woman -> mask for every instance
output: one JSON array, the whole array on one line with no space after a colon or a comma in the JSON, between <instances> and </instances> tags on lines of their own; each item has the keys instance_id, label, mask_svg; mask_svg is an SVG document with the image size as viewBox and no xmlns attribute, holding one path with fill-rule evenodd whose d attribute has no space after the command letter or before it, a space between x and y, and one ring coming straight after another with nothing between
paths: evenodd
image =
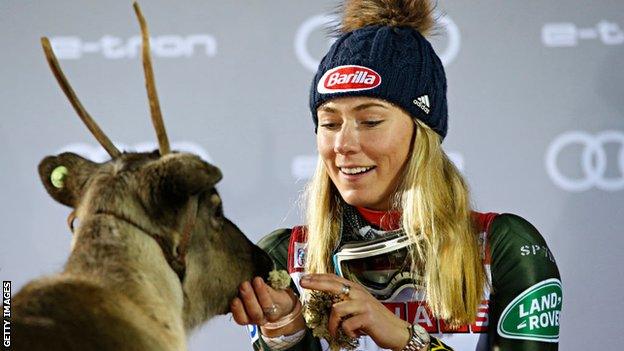
<instances>
[{"instance_id":1,"label":"woman","mask_svg":"<svg viewBox=\"0 0 624 351\"><path fill-rule=\"evenodd\" d=\"M437 338L460 350L557 350L562 295L558 270L544 240L534 227L518 216L507 214L484 214L471 211L466 183L440 147L447 130L446 80L442 63L425 37L433 25L431 5L427 1L373 0L352 1L345 4L340 35L320 64L311 87L310 106L316 128L319 159L316 172L307 190L306 226L275 231L259 243L273 258L278 269L287 269L293 278L293 290L274 291L258 277L241 285L239 297L232 300L231 309L236 323L260 325L260 333L254 339L255 349L321 350L325 341L314 338L301 316L301 301L295 296L305 289L341 294L343 300L334 304L329 319L329 333L334 336L340 327L349 337L359 337L359 350L403 350L448 349Z\"/></svg>"}]
</instances>

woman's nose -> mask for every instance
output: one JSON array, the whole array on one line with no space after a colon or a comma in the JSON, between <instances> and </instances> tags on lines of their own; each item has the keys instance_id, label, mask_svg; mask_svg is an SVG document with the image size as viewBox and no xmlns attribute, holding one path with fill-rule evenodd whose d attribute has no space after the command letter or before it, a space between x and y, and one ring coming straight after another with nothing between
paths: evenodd
<instances>
[{"instance_id":1,"label":"woman's nose","mask_svg":"<svg viewBox=\"0 0 624 351\"><path fill-rule=\"evenodd\" d=\"M334 151L339 154L347 154L354 153L359 151L359 136L356 130L352 127L345 123L337 134L334 145Z\"/></svg>"}]
</instances>

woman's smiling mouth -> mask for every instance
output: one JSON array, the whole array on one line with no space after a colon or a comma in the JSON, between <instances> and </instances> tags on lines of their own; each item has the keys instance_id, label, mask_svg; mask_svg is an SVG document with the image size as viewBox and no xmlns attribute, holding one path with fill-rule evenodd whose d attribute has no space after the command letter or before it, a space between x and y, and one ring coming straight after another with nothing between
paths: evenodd
<instances>
[{"instance_id":1,"label":"woman's smiling mouth","mask_svg":"<svg viewBox=\"0 0 624 351\"><path fill-rule=\"evenodd\" d=\"M341 173L345 174L346 175L358 175L366 173L370 171L375 168L377 167L375 166L364 166L362 167L338 167Z\"/></svg>"}]
</instances>

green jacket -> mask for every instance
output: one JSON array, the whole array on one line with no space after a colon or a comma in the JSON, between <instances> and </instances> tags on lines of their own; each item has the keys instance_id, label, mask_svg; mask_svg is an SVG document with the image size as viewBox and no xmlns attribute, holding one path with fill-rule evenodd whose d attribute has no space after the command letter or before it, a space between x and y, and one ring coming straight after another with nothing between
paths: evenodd
<instances>
[{"instance_id":1,"label":"green jacket","mask_svg":"<svg viewBox=\"0 0 624 351\"><path fill-rule=\"evenodd\" d=\"M518 216L510 214L483 214L475 213L482 227L484 263L489 273L492 289L486 302L479 310L477 317L479 322L454 333L443 330L443 323L432 318L423 322L422 315L417 315L418 322L430 328L433 340L430 350L452 350L449 346L443 344L436 337L458 350L490 350L496 347L502 350L520 351L525 350L558 350L559 319L562 303L562 292L559 273L555 261L542 236L529 222ZM257 244L272 257L278 269L285 269L292 273L294 268L288 266L289 248L300 230L278 229L265 237ZM289 350L322 351L321 342L308 329L303 340ZM261 338L259 327L249 326L254 350L271 350ZM357 349L364 351L383 350L369 344ZM414 318L414 313L405 313L404 319ZM410 310L416 304L406 303L406 310ZM293 281L292 287L295 292L300 291Z\"/></svg>"}]
</instances>

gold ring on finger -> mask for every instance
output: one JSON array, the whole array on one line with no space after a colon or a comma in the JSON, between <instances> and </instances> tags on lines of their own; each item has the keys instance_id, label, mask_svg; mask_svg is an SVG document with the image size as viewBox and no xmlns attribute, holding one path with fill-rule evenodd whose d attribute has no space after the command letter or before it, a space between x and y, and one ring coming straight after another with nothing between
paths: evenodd
<instances>
[{"instance_id":1,"label":"gold ring on finger","mask_svg":"<svg viewBox=\"0 0 624 351\"><path fill-rule=\"evenodd\" d=\"M341 288L340 295L344 296L342 297L344 298L349 296L350 290L351 289L350 285L346 284L343 283L343 284Z\"/></svg>"},{"instance_id":2,"label":"gold ring on finger","mask_svg":"<svg viewBox=\"0 0 624 351\"><path fill-rule=\"evenodd\" d=\"M263 309L263 313L267 315L273 315L277 314L278 310L278 306L274 304L273 303L270 307L264 308Z\"/></svg>"}]
</instances>

